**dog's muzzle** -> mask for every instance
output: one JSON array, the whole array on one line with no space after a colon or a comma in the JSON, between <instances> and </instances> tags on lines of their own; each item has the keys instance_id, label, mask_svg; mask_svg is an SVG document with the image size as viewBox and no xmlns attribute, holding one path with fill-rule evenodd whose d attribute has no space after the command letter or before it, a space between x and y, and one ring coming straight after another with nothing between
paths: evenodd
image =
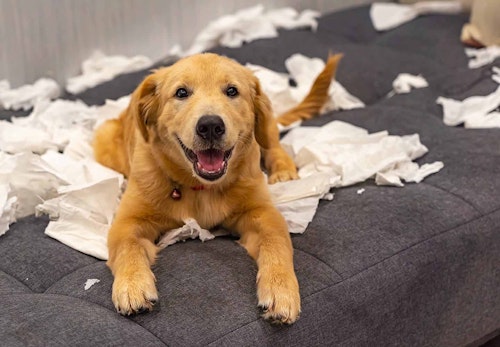
<instances>
[{"instance_id":1,"label":"dog's muzzle","mask_svg":"<svg viewBox=\"0 0 500 347\"><path fill-rule=\"evenodd\" d=\"M208 149L198 150L194 150L189 148L178 138L179 143L183 149L186 156L193 164L193 169L198 176L209 181L214 181L223 176L226 172L229 158L230 158L234 147L228 150L221 149L219 144L225 133L225 126L222 117L210 115L200 117L196 125L196 133L203 143L207 145Z\"/></svg>"}]
</instances>

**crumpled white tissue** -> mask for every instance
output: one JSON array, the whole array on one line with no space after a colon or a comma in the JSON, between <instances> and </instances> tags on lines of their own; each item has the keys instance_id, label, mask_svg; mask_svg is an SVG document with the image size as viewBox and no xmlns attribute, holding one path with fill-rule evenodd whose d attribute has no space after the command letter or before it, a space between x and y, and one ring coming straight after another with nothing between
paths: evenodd
<instances>
[{"instance_id":1,"label":"crumpled white tissue","mask_svg":"<svg viewBox=\"0 0 500 347\"><path fill-rule=\"evenodd\" d=\"M365 129L340 121L333 121L321 127L298 127L291 130L281 141L284 148L293 158L299 170L300 179L292 181L277 183L269 186L274 203L286 219L290 233L303 233L314 216L320 199L330 199L334 197L328 192L332 188L352 185L374 177L377 185L405 186L401 180L418 183L431 174L438 172L444 166L441 161L420 166L412 161L429 151L420 142L418 134L406 136L391 136L386 131L370 134ZM365 191L358 190L358 195Z\"/></svg>"},{"instance_id":2,"label":"crumpled white tissue","mask_svg":"<svg viewBox=\"0 0 500 347\"><path fill-rule=\"evenodd\" d=\"M213 21L198 34L190 48L183 52L181 47L177 45L170 52L170 54L184 56L200 53L218 45L230 47L239 47L245 42L250 42L257 39L270 38L277 37L279 28L291 29L301 27L311 27L314 31L317 27L316 18L320 16L319 12L308 10L298 13L294 8L284 8L265 11L263 5L256 5L256 6L244 9L230 15L223 16L218 19Z\"/></svg>"},{"instance_id":3,"label":"crumpled white tissue","mask_svg":"<svg viewBox=\"0 0 500 347\"><path fill-rule=\"evenodd\" d=\"M500 127L500 112L495 111L500 105L500 86L492 93L485 96L473 96L460 101L443 97L439 97L436 102L443 106L443 122L449 126L456 126L463 123L465 128L493 128Z\"/></svg>"},{"instance_id":4,"label":"crumpled white tissue","mask_svg":"<svg viewBox=\"0 0 500 347\"><path fill-rule=\"evenodd\" d=\"M0 216L0 236L6 233L9 228L10 224L15 223L16 219L15 213L17 208L17 196L11 196L11 187L7 184L0 184L0 209L1 207Z\"/></svg>"},{"instance_id":5,"label":"crumpled white tissue","mask_svg":"<svg viewBox=\"0 0 500 347\"><path fill-rule=\"evenodd\" d=\"M290 74L279 73L264 67L247 63L246 65L255 75L259 79L262 89L266 94L270 98L274 112L278 115L283 113L300 103L308 93L316 78L325 67L325 62L319 58L310 58L300 54L294 54L285 60L285 64ZM338 82L333 80L328 93L330 97L322 111L323 112L332 110L360 108L365 106L361 100L351 94ZM289 80L291 76L296 83L296 86L290 86Z\"/></svg>"},{"instance_id":6,"label":"crumpled white tissue","mask_svg":"<svg viewBox=\"0 0 500 347\"><path fill-rule=\"evenodd\" d=\"M500 67L496 67L496 66L492 68L492 78L496 83L500 84Z\"/></svg>"},{"instance_id":7,"label":"crumpled white tissue","mask_svg":"<svg viewBox=\"0 0 500 347\"><path fill-rule=\"evenodd\" d=\"M324 173L318 173L296 180L285 182L279 182L268 186L274 203L277 208L282 214L287 222L290 233L303 233L314 216L320 199L333 199L333 195L329 195L329 189L336 184L336 178Z\"/></svg>"},{"instance_id":8,"label":"crumpled white tissue","mask_svg":"<svg viewBox=\"0 0 500 347\"><path fill-rule=\"evenodd\" d=\"M31 109L39 99L56 99L60 94L60 87L54 80L47 78L40 78L33 84L29 85L25 85L15 89L10 89L10 83L6 80L0 80L0 106L5 109L20 110L20 109L27 110Z\"/></svg>"},{"instance_id":9,"label":"crumpled white tissue","mask_svg":"<svg viewBox=\"0 0 500 347\"><path fill-rule=\"evenodd\" d=\"M374 177L378 174L392 175L409 182L419 182L431 171L420 168L413 160L425 154L428 150L420 141L418 134L403 136L396 136L390 135L385 131L369 134L365 129L340 121L333 121L321 127L301 127L293 129L282 139L282 144L286 151L291 155L299 169L299 177L305 177L319 173L329 174L332 187L340 187L352 185ZM398 186L403 186L402 182L383 182L379 180L378 184L382 183ZM438 162L433 164L434 169L442 167L442 163Z\"/></svg>"},{"instance_id":10,"label":"crumpled white tissue","mask_svg":"<svg viewBox=\"0 0 500 347\"><path fill-rule=\"evenodd\" d=\"M150 67L153 63L151 59L145 56L139 55L131 57L130 58L122 55L107 56L100 51L96 51L86 60L81 65L82 74L78 76L72 77L67 80L66 90L74 95L82 92L87 89L112 79L117 75L136 71Z\"/></svg>"},{"instance_id":11,"label":"crumpled white tissue","mask_svg":"<svg viewBox=\"0 0 500 347\"><path fill-rule=\"evenodd\" d=\"M98 279L87 279L86 283L85 281L84 289L85 291L88 290L94 285L100 282L100 280Z\"/></svg>"},{"instance_id":12,"label":"crumpled white tissue","mask_svg":"<svg viewBox=\"0 0 500 347\"><path fill-rule=\"evenodd\" d=\"M15 218L21 218L35 213L35 206L47 199L54 198L57 194L57 188L63 184L67 184L66 180L58 175L55 169L38 155L28 152L11 155L0 151L0 186L4 185L8 185L10 190L9 195L10 198L15 197L17 200L17 208L15 208Z\"/></svg>"},{"instance_id":13,"label":"crumpled white tissue","mask_svg":"<svg viewBox=\"0 0 500 347\"><path fill-rule=\"evenodd\" d=\"M500 58L500 46L490 46L486 47L477 49L473 48L465 48L465 53L470 59L468 65L469 68L472 69L478 68L489 64L493 62L498 58Z\"/></svg>"},{"instance_id":14,"label":"crumpled white tissue","mask_svg":"<svg viewBox=\"0 0 500 347\"><path fill-rule=\"evenodd\" d=\"M53 101L44 99L37 102L31 114L27 117L12 117L12 123L0 120L0 150L10 153L18 153L26 151L32 151L36 153L43 153L47 150L63 150L73 137L78 137L84 130L91 131L97 116L95 107L89 106L80 101L57 100Z\"/></svg>"},{"instance_id":15,"label":"crumpled white tissue","mask_svg":"<svg viewBox=\"0 0 500 347\"><path fill-rule=\"evenodd\" d=\"M57 197L44 201L36 207L37 214L46 213L51 219L45 231L46 234L75 249L101 259L107 259L108 254L106 244L108 230L113 220L115 212L118 206L124 180L122 175L90 159L76 160L57 152L49 151L40 157L51 165L58 174L67 184L57 186Z\"/></svg>"},{"instance_id":16,"label":"crumpled white tissue","mask_svg":"<svg viewBox=\"0 0 500 347\"><path fill-rule=\"evenodd\" d=\"M185 225L179 228L168 231L162 236L157 245L161 249L180 241L184 241L188 239L192 239L199 238L202 242L213 239L217 236L228 234L224 231L218 231L217 235L213 233L208 230L204 229L199 225L195 219L191 218L188 218L184 220Z\"/></svg>"},{"instance_id":17,"label":"crumpled white tissue","mask_svg":"<svg viewBox=\"0 0 500 347\"><path fill-rule=\"evenodd\" d=\"M424 77L420 75L414 75L406 73L400 73L392 83L393 89L389 96L396 94L402 94L409 93L412 89L416 89L428 87L428 83Z\"/></svg>"},{"instance_id":18,"label":"crumpled white tissue","mask_svg":"<svg viewBox=\"0 0 500 347\"><path fill-rule=\"evenodd\" d=\"M389 30L395 28L416 18L421 15L428 14L454 14L462 12L465 10L461 2L461 1L424 1L409 5L392 3L373 3L370 9L370 17L376 30L381 31Z\"/></svg>"}]
</instances>

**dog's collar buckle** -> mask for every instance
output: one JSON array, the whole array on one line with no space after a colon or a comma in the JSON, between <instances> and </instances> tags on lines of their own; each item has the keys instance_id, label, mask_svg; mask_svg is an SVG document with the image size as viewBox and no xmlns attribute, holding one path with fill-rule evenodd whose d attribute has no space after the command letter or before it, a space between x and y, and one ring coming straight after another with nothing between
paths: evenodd
<instances>
[{"instance_id":1,"label":"dog's collar buckle","mask_svg":"<svg viewBox=\"0 0 500 347\"><path fill-rule=\"evenodd\" d=\"M173 189L170 195L171 198L176 201L181 199L182 198L182 194L180 188L177 188L177 187ZM190 188L194 191L200 191L205 190L205 186L203 185L199 185L197 186L193 186Z\"/></svg>"}]
</instances>

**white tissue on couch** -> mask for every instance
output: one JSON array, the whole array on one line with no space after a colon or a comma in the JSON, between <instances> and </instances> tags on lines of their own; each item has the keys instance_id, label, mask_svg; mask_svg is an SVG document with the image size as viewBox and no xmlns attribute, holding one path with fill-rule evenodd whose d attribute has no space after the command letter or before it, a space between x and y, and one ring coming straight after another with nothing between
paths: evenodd
<instances>
[{"instance_id":1,"label":"white tissue on couch","mask_svg":"<svg viewBox=\"0 0 500 347\"><path fill-rule=\"evenodd\" d=\"M391 136L385 131L369 134L365 129L340 121L333 121L322 127L301 127L293 129L283 138L282 143L287 152L292 155L299 170L299 177L305 177L318 173L327 173L336 182L333 186L337 187L346 186L362 182L367 179L375 177L377 173L391 173L409 182L414 181L406 170L404 176L398 166L409 163L425 154L429 150L420 142L418 134L403 136ZM411 166L411 172L417 178L419 168L416 164Z\"/></svg>"},{"instance_id":2,"label":"white tissue on couch","mask_svg":"<svg viewBox=\"0 0 500 347\"><path fill-rule=\"evenodd\" d=\"M392 83L393 91L387 96L391 97L395 94L404 94L408 93L413 89L418 89L428 87L428 82L423 76L419 75L414 75L407 73L400 73Z\"/></svg>"},{"instance_id":3,"label":"white tissue on couch","mask_svg":"<svg viewBox=\"0 0 500 347\"><path fill-rule=\"evenodd\" d=\"M15 208L15 218L21 218L35 213L35 206L47 199L57 196L57 188L63 184L69 183L60 177L51 165L45 161L38 155L28 152L11 155L0 151L0 185L8 185L10 188L9 196L17 198L17 208Z\"/></svg>"},{"instance_id":4,"label":"white tissue on couch","mask_svg":"<svg viewBox=\"0 0 500 347\"><path fill-rule=\"evenodd\" d=\"M33 107L38 100L43 99L56 99L60 94L60 87L54 80L47 78L40 78L33 84L27 84L15 89L10 89L10 83L6 80L0 80L0 108L16 110L28 110Z\"/></svg>"},{"instance_id":5,"label":"white tissue on couch","mask_svg":"<svg viewBox=\"0 0 500 347\"><path fill-rule=\"evenodd\" d=\"M45 213L49 215L51 219L45 231L46 234L73 248L101 259L107 259L107 252L106 241L108 230L111 225L115 212L118 206L124 180L122 175L90 159L74 160L66 155L50 151L41 157L54 168L60 177L68 183L57 187L57 196L42 203L36 207L37 214Z\"/></svg>"},{"instance_id":6,"label":"white tissue on couch","mask_svg":"<svg viewBox=\"0 0 500 347\"><path fill-rule=\"evenodd\" d=\"M151 59L145 56L139 55L131 57L127 57L123 55L116 55L108 56L99 51L96 51L87 59L81 64L81 75L69 78L67 80L66 90L74 95L82 92L89 88L93 87L104 82L109 81L118 75L137 71L150 67L153 63Z\"/></svg>"},{"instance_id":7,"label":"white tissue on couch","mask_svg":"<svg viewBox=\"0 0 500 347\"><path fill-rule=\"evenodd\" d=\"M209 230L203 228L199 225L195 219L191 218L184 219L184 224L182 227L168 231L162 236L157 245L161 249L180 241L184 241L188 239L192 239L199 238L202 242L213 239L216 235L212 234ZM225 232L219 233L219 235L226 234Z\"/></svg>"},{"instance_id":8,"label":"white tissue on couch","mask_svg":"<svg viewBox=\"0 0 500 347\"><path fill-rule=\"evenodd\" d=\"M468 65L469 68L472 69L478 68L489 64L493 62L500 57L500 46L494 46L490 46L482 48L465 48L465 53L470 59Z\"/></svg>"},{"instance_id":9,"label":"white tissue on couch","mask_svg":"<svg viewBox=\"0 0 500 347\"><path fill-rule=\"evenodd\" d=\"M223 16L209 23L196 37L190 48L183 52L181 47L177 45L171 50L171 54L186 56L191 55L205 51L218 45L229 47L239 47L245 42L250 42L257 39L270 38L277 37L279 28L291 29L301 27L311 27L314 31L317 26L316 18L320 16L319 12L308 10L298 13L294 8L284 8L273 10L265 11L263 5L256 5L256 6L243 9L233 14Z\"/></svg>"},{"instance_id":10,"label":"white tissue on couch","mask_svg":"<svg viewBox=\"0 0 500 347\"><path fill-rule=\"evenodd\" d=\"M416 18L421 15L428 14L456 14L464 11L461 1L424 1L409 5L392 3L373 3L370 9L370 17L376 30L381 31L389 30L395 28Z\"/></svg>"},{"instance_id":11,"label":"white tissue on couch","mask_svg":"<svg viewBox=\"0 0 500 347\"><path fill-rule=\"evenodd\" d=\"M11 196L11 189L9 184L0 184L0 236L4 234L9 230L9 226L17 220L15 215L17 206L17 196Z\"/></svg>"},{"instance_id":12,"label":"white tissue on couch","mask_svg":"<svg viewBox=\"0 0 500 347\"><path fill-rule=\"evenodd\" d=\"M443 107L443 122L449 126L456 126L463 123L465 128L487 128L500 127L500 112L494 110L500 106L500 86L492 93L485 96L473 96L460 101L444 97L440 97L435 101Z\"/></svg>"},{"instance_id":13,"label":"white tissue on couch","mask_svg":"<svg viewBox=\"0 0 500 347\"><path fill-rule=\"evenodd\" d=\"M58 150L63 150L73 137L79 135L82 130L91 130L97 118L96 110L96 106L88 106L84 103L80 101L58 100L53 101L47 100L39 100L36 104L34 109L28 117L12 117L12 124L18 127L19 134L24 134L28 137L27 143L36 143L35 137L29 139L29 134L39 132L40 134L45 133L48 138L45 149L43 145L35 150L31 149L37 153L42 153L50 149L54 149L55 144ZM22 151L26 150L25 146L19 146L17 151ZM11 148L11 152L15 152L15 148Z\"/></svg>"}]
</instances>

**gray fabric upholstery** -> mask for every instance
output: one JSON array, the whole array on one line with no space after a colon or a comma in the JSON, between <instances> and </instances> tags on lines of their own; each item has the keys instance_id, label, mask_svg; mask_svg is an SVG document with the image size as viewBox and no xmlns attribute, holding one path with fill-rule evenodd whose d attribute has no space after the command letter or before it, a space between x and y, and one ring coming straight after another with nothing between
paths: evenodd
<instances>
[{"instance_id":1,"label":"gray fabric upholstery","mask_svg":"<svg viewBox=\"0 0 500 347\"><path fill-rule=\"evenodd\" d=\"M292 326L272 326L262 320L256 306L255 285L256 266L232 238L219 238L209 242L191 241L174 245L161 252L154 269L161 300L153 312L125 318L116 313L111 302L112 276L104 262L77 252L42 234L48 220L29 216L13 225L8 233L0 238L0 341L7 346L93 345L148 346L178 345L257 346L462 346L476 343L500 331L500 129L472 130L443 125L441 108L434 102L439 95L459 98L490 93L497 87L491 79L490 66L470 71L458 36L466 16L425 16L387 33L376 33L369 22L367 6L323 16L316 33L305 30L283 31L277 39L255 41L237 49L217 48L212 51L230 56L243 63L250 62L284 72L284 59L296 52L325 58L330 50L345 53L337 79L352 93L367 103L367 108L328 114L305 124L321 125L337 118L374 131L387 129L392 134L403 135L417 132L430 151L420 162L444 161L444 169L419 184L408 184L405 188L379 187L371 181L335 191L334 201L321 201L317 214L304 235L293 236L296 272L300 283L303 306L301 319ZM147 71L119 77L78 96L90 104L101 104L105 98L114 98L130 93ZM393 79L401 72L421 74L429 81L431 87L386 99ZM97 278L100 282L84 291L86 279ZM13 113L0 110L0 117L7 118ZM355 192L361 187L366 189L361 196Z\"/></svg>"}]
</instances>

